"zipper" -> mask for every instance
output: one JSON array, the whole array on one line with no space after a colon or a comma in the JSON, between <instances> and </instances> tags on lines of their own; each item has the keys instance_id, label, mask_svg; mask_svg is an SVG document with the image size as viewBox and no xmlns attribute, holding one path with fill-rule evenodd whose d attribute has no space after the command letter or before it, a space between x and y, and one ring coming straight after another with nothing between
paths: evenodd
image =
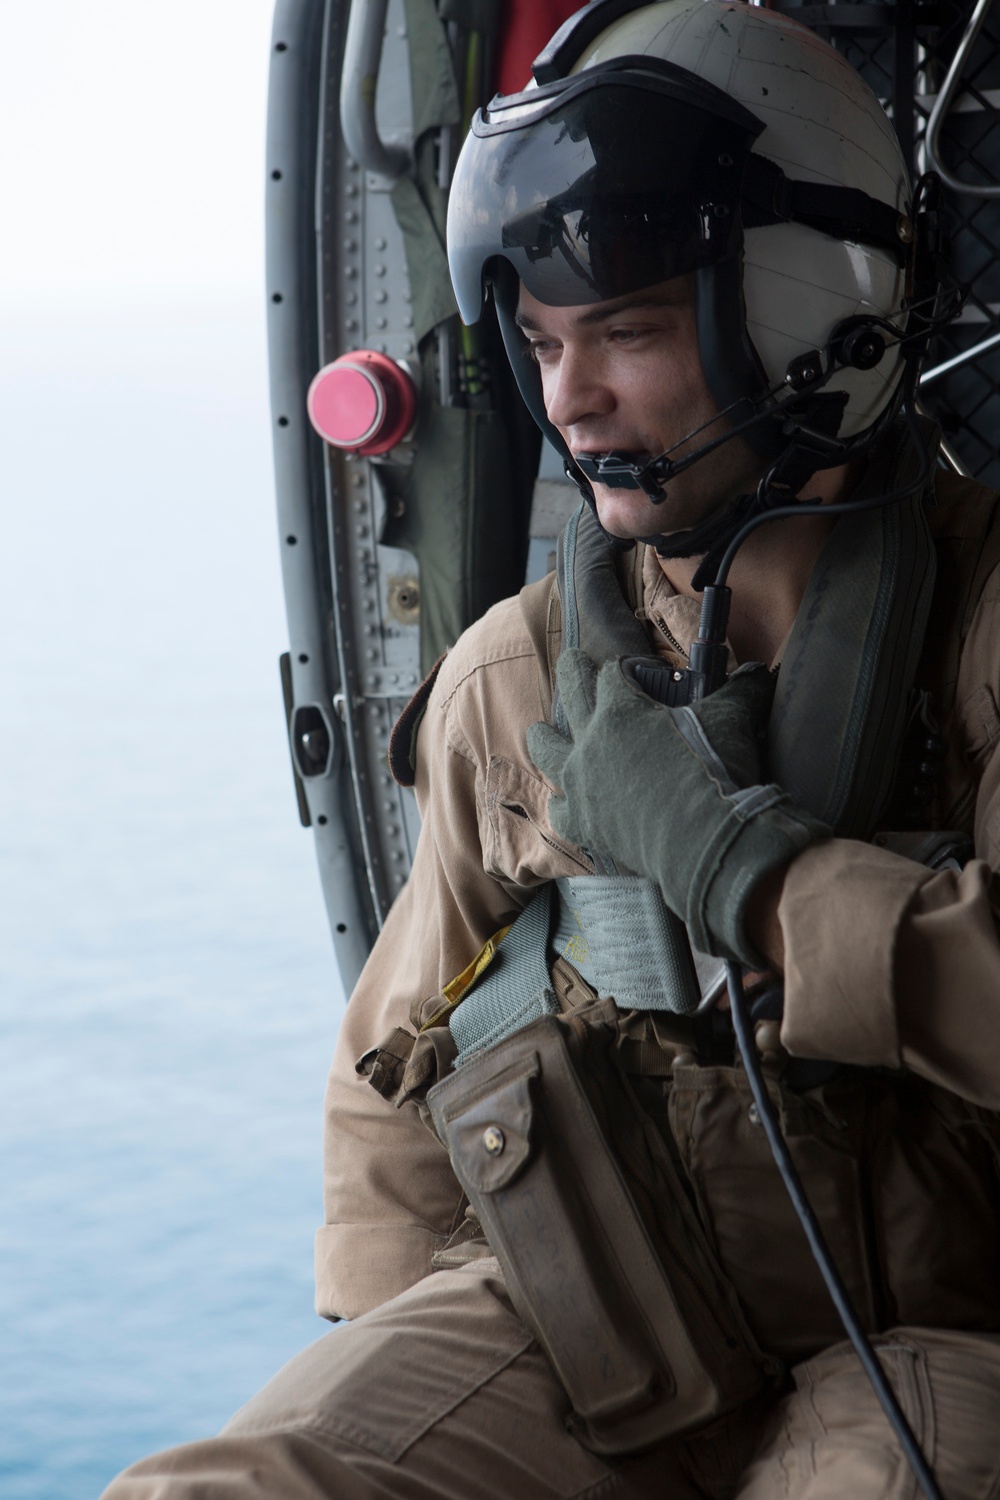
<instances>
[{"instance_id":1,"label":"zipper","mask_svg":"<svg viewBox=\"0 0 1000 1500\"><path fill-rule=\"evenodd\" d=\"M661 616L652 616L653 623L660 632L666 639L668 643L685 662L689 662L689 653L670 630Z\"/></svg>"},{"instance_id":2,"label":"zipper","mask_svg":"<svg viewBox=\"0 0 1000 1500\"><path fill-rule=\"evenodd\" d=\"M550 836L528 812L521 803L501 802L500 805L507 811L528 822L541 839L554 851L572 859L584 873L592 873L591 866L578 854L576 846L567 844Z\"/></svg>"}]
</instances>

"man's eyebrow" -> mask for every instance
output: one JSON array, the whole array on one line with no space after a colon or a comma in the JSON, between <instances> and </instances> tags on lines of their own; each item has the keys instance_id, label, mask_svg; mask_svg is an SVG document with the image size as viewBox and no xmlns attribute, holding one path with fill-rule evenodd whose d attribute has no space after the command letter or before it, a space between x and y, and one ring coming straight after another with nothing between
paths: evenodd
<instances>
[{"instance_id":1,"label":"man's eyebrow","mask_svg":"<svg viewBox=\"0 0 1000 1500\"><path fill-rule=\"evenodd\" d=\"M630 293L609 302L602 303L579 315L574 321L576 326L592 326L624 312L639 312L683 305L684 298L669 295L636 297ZM518 306L515 316L515 322L520 329L536 332L544 331L531 315Z\"/></svg>"}]
</instances>

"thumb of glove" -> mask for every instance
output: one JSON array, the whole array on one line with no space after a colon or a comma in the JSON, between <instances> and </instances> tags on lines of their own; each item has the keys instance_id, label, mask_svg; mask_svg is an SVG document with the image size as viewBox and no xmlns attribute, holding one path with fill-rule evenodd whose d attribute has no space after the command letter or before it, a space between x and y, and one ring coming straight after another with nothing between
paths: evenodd
<instances>
[{"instance_id":1,"label":"thumb of glove","mask_svg":"<svg viewBox=\"0 0 1000 1500\"><path fill-rule=\"evenodd\" d=\"M572 648L562 652L558 660L556 676L559 696L573 735L577 737L591 718L596 704L599 669L586 652L578 648Z\"/></svg>"}]
</instances>

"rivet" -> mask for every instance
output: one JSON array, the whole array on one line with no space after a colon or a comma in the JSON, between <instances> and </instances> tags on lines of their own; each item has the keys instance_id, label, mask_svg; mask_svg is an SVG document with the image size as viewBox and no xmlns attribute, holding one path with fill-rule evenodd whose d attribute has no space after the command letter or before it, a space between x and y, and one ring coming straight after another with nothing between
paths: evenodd
<instances>
[{"instance_id":1,"label":"rivet","mask_svg":"<svg viewBox=\"0 0 1000 1500\"><path fill-rule=\"evenodd\" d=\"M762 1123L756 1103L751 1103L748 1110L748 1117L751 1125L758 1126Z\"/></svg>"},{"instance_id":2,"label":"rivet","mask_svg":"<svg viewBox=\"0 0 1000 1500\"><path fill-rule=\"evenodd\" d=\"M487 1127L483 1134L483 1145L487 1153L492 1156L499 1156L505 1148L505 1140L502 1130L494 1124Z\"/></svg>"}]
</instances>

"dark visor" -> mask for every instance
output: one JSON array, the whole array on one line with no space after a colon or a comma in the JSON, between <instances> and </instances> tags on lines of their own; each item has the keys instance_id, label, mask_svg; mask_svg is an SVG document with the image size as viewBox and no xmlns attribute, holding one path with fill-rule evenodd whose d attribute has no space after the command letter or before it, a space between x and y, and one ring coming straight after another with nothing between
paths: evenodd
<instances>
[{"instance_id":1,"label":"dark visor","mask_svg":"<svg viewBox=\"0 0 1000 1500\"><path fill-rule=\"evenodd\" d=\"M666 280L731 255L741 239L740 200L745 164L763 124L716 88L666 64L634 57L582 73L544 99L547 89L498 100L476 118L457 165L449 203L448 228L449 261L460 311L467 324L477 320L481 313L484 270L494 257L504 257L534 297L547 305L568 306L604 301Z\"/></svg>"}]
</instances>

